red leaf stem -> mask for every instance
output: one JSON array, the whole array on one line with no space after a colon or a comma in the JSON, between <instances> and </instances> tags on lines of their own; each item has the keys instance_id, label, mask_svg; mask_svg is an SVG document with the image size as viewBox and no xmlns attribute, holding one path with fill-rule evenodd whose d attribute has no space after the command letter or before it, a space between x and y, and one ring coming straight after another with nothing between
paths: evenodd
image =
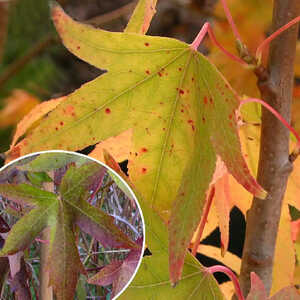
<instances>
[{"instance_id":1,"label":"red leaf stem","mask_svg":"<svg viewBox=\"0 0 300 300\"><path fill-rule=\"evenodd\" d=\"M258 47L256 51L256 58L257 58L259 62L261 59L262 52L267 45L275 38L290 27L299 22L300 20L300 16L298 16L277 30L273 33L261 43Z\"/></svg>"},{"instance_id":2,"label":"red leaf stem","mask_svg":"<svg viewBox=\"0 0 300 300\"><path fill-rule=\"evenodd\" d=\"M231 59L245 66L247 63L240 58L231 53L224 48L217 40L215 36L211 27L210 23L206 22L203 26L193 42L192 41L191 48L196 51L197 51L198 48L205 36L208 32L208 34L212 42L227 56Z\"/></svg>"},{"instance_id":3,"label":"red leaf stem","mask_svg":"<svg viewBox=\"0 0 300 300\"><path fill-rule=\"evenodd\" d=\"M258 103L262 105L266 108L278 119L282 122L284 126L286 126L289 130L295 137L297 140L297 148L300 148L300 137L294 128L280 115L277 111L264 101L260 99L254 98L248 98L242 101L241 100L239 110L241 107L241 106L247 103L254 102Z\"/></svg>"},{"instance_id":4,"label":"red leaf stem","mask_svg":"<svg viewBox=\"0 0 300 300\"><path fill-rule=\"evenodd\" d=\"M225 274L230 278L234 285L236 294L239 300L245 300L245 299L242 293L239 282L236 275L228 268L224 266L220 265L216 265L211 267L206 268L207 272L208 272L211 274L218 272L221 272Z\"/></svg>"},{"instance_id":5,"label":"red leaf stem","mask_svg":"<svg viewBox=\"0 0 300 300\"><path fill-rule=\"evenodd\" d=\"M221 0L224 11L227 19L232 29L233 33L237 40L240 40L238 41L242 42L242 39L234 22L233 18L231 14L228 6L226 0Z\"/></svg>"}]
</instances>

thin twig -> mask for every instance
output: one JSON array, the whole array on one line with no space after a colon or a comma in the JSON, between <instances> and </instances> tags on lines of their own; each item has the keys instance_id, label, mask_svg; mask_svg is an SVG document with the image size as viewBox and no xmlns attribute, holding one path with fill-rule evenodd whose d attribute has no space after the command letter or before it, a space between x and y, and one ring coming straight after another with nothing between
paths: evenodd
<instances>
[{"instance_id":1,"label":"thin twig","mask_svg":"<svg viewBox=\"0 0 300 300\"><path fill-rule=\"evenodd\" d=\"M0 76L0 90L8 80L16 74L22 69L34 58L39 55L47 48L58 41L57 40L52 34L50 34L47 36L42 40L38 42L23 56L17 60L7 67L7 68Z\"/></svg>"},{"instance_id":2,"label":"thin twig","mask_svg":"<svg viewBox=\"0 0 300 300\"><path fill-rule=\"evenodd\" d=\"M95 26L99 26L110 22L121 17L129 14L134 8L137 2L138 1L133 1L128 4L121 7L111 12L109 12L105 14L88 19L85 23L90 24Z\"/></svg>"}]
</instances>

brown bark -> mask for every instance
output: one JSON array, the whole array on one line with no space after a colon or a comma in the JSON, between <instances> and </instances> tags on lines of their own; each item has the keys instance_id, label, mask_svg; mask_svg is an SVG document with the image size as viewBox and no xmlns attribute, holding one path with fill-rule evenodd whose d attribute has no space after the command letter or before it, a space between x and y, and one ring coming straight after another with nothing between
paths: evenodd
<instances>
[{"instance_id":1,"label":"brown bark","mask_svg":"<svg viewBox=\"0 0 300 300\"><path fill-rule=\"evenodd\" d=\"M254 198L251 208L247 215L247 222L246 237L243 254L240 278L240 282L244 295L248 294L250 287L250 272L255 272L262 280L269 294L272 283L272 278L273 260L276 240L283 198L285 193L288 177L292 169L292 164L289 160L289 131L267 110L263 109L262 114L261 143L258 173L258 181L268 192L268 197L264 200ZM293 84L293 72L298 26L294 26L272 41L270 48L270 53L268 63L267 74L259 73L258 85L260 89L263 100L269 104L279 112L290 123L291 113L292 92ZM282 26L300 14L300 0L274 0L273 19L272 30L274 31Z\"/></svg>"}]
</instances>

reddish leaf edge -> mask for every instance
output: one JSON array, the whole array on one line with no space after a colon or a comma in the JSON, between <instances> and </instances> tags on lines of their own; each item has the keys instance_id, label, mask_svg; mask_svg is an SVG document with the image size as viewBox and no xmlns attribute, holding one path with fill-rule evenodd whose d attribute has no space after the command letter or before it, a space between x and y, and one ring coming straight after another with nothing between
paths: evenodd
<instances>
[{"instance_id":1,"label":"reddish leaf edge","mask_svg":"<svg viewBox=\"0 0 300 300\"><path fill-rule=\"evenodd\" d=\"M208 216L213 200L215 193L215 186L213 185L211 189L210 193L206 201L206 203L202 217L200 223L199 228L196 239L192 249L192 253L195 257L196 256L198 247L200 245L201 239Z\"/></svg>"}]
</instances>

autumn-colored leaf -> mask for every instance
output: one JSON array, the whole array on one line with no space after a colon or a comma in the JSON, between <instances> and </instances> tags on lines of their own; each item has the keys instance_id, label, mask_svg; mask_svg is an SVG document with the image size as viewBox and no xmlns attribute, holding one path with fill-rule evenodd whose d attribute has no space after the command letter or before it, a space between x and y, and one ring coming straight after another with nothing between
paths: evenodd
<instances>
[{"instance_id":1,"label":"autumn-colored leaf","mask_svg":"<svg viewBox=\"0 0 300 300\"><path fill-rule=\"evenodd\" d=\"M156 11L155 8L157 1L158 0L142 0L140 1L139 1L135 9L125 30L125 32L129 32L136 33L145 34L147 31L150 25L150 23Z\"/></svg>"},{"instance_id":2,"label":"autumn-colored leaf","mask_svg":"<svg viewBox=\"0 0 300 300\"><path fill-rule=\"evenodd\" d=\"M15 202L29 205L34 207L31 211L21 218L12 228L0 253L1 256L11 255L28 247L35 237L44 229L49 226L51 231L49 266L50 276L50 283L54 288L57 299L73 299L79 274L79 272L85 272L80 260L75 240L74 224L77 224L81 229L90 234L95 238L105 247L122 247L136 250L140 252L141 247L125 235L114 223L114 218L97 208L88 204L87 199L91 196L90 192L95 183L102 179L105 168L94 162L83 164L77 168L74 164L70 165L62 179L59 188L59 195L35 187L27 184L0 184L0 194L5 197ZM34 160L28 163L31 167L34 166ZM58 153L49 153L48 155L58 156ZM41 161L38 161L39 156L36 160L42 165ZM62 153L64 160L66 154Z\"/></svg>"},{"instance_id":3,"label":"autumn-colored leaf","mask_svg":"<svg viewBox=\"0 0 300 300\"><path fill-rule=\"evenodd\" d=\"M206 192L215 168L216 153L220 156L230 173L247 189L259 197L264 197L265 193L250 174L241 152L234 112L239 105L236 95L221 75L209 61L189 45L173 39L145 36L127 33L112 33L90 27L76 22L66 15L57 5L53 9L53 18L57 29L67 47L77 56L100 68L105 68L110 71L91 82L72 94L53 111L15 147L15 152L22 154L38 150L53 148L78 150L129 129L133 128L133 147L130 158L129 171L133 183L150 205L158 210L172 209L172 216L170 222L170 266L172 282L176 282L180 277L186 249L199 221ZM200 178L198 183L194 178Z\"/></svg>"},{"instance_id":4,"label":"autumn-colored leaf","mask_svg":"<svg viewBox=\"0 0 300 300\"><path fill-rule=\"evenodd\" d=\"M32 160L23 165L19 166L18 167L19 170L35 172L46 172L61 168L71 163L76 163L77 166L79 166L83 163L86 162L86 157L78 155L74 155L73 153L68 153L60 152L59 155L55 152L47 152L41 154L43 155L39 155Z\"/></svg>"},{"instance_id":5,"label":"autumn-colored leaf","mask_svg":"<svg viewBox=\"0 0 300 300\"><path fill-rule=\"evenodd\" d=\"M286 287L280 290L280 291L270 298L267 297L267 293L263 284L259 277L253 272L251 274L251 289L246 299L247 300L281 300L300 299L300 295L297 291L293 286Z\"/></svg>"},{"instance_id":6,"label":"autumn-colored leaf","mask_svg":"<svg viewBox=\"0 0 300 300\"><path fill-rule=\"evenodd\" d=\"M128 255L123 261L113 261L102 269L98 273L93 276L89 278L88 282L92 284L97 284L103 286L112 284L113 289L112 290L112 297L116 297L119 294L129 281L133 275L136 269L141 256L141 250L132 250ZM141 239L139 244L143 243Z\"/></svg>"},{"instance_id":7,"label":"autumn-colored leaf","mask_svg":"<svg viewBox=\"0 0 300 300\"><path fill-rule=\"evenodd\" d=\"M104 155L103 153L104 149L110 153L115 159L116 161L121 162L128 159L130 152L131 147L132 149L132 130L130 129L122 133L117 136L109 138L104 141L97 144L95 148L89 155L89 156L101 161L104 161Z\"/></svg>"},{"instance_id":8,"label":"autumn-colored leaf","mask_svg":"<svg viewBox=\"0 0 300 300\"><path fill-rule=\"evenodd\" d=\"M33 124L56 107L65 97L61 97L61 98L54 99L46 102L44 102L38 105L33 109L19 122L11 144L12 148L17 142L26 132Z\"/></svg>"},{"instance_id":9,"label":"autumn-colored leaf","mask_svg":"<svg viewBox=\"0 0 300 300\"><path fill-rule=\"evenodd\" d=\"M224 298L215 280L212 275L205 271L202 265L188 252L185 258L182 276L175 287L171 286L168 267L166 262L168 261L168 248L167 239L168 235L166 227L159 216L139 197L145 220L145 225L147 229L147 243L148 247L151 252L151 256L145 256L142 261L141 265L133 281L120 297L121 300L140 299L151 299L155 300L162 299L169 299L170 297L175 300L188 299L197 299L201 300L208 299L224 299Z\"/></svg>"},{"instance_id":10,"label":"autumn-colored leaf","mask_svg":"<svg viewBox=\"0 0 300 300\"><path fill-rule=\"evenodd\" d=\"M12 95L5 99L4 100L5 106L0 112L0 128L5 128L3 127L11 126L16 124L36 106L40 103L40 100L36 97L23 90L13 90Z\"/></svg>"},{"instance_id":11,"label":"autumn-colored leaf","mask_svg":"<svg viewBox=\"0 0 300 300\"><path fill-rule=\"evenodd\" d=\"M138 197L145 220L145 226L147 230L147 246L152 255L143 257L141 265L133 281L124 293L120 297L120 299L151 299L155 300L168 298L171 294L173 300L192 299L197 295L198 299L207 299L207 297L212 297L215 299L224 299L212 275L206 272L202 265L188 252L184 262L183 275L176 287L172 287L169 275L169 271L167 265L168 258L167 229L161 218L149 207L147 203L135 188L132 182L124 175L116 162L110 155L106 155L106 163L120 175L129 185Z\"/></svg>"}]
</instances>

